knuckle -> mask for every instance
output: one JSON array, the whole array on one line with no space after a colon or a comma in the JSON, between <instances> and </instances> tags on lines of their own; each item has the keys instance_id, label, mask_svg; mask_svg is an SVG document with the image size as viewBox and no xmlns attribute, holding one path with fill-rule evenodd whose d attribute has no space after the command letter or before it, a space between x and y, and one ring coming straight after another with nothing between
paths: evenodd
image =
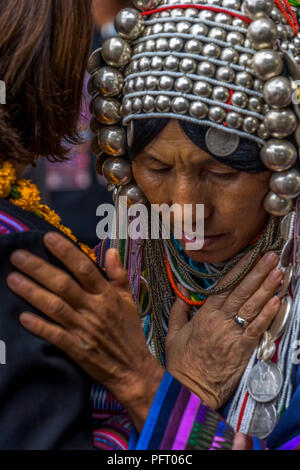
<instances>
[{"instance_id":1,"label":"knuckle","mask_svg":"<svg viewBox=\"0 0 300 470\"><path fill-rule=\"evenodd\" d=\"M54 297L49 301L48 307L48 311L50 315L61 316L64 312L64 304L61 300L60 298Z\"/></svg>"},{"instance_id":2,"label":"knuckle","mask_svg":"<svg viewBox=\"0 0 300 470\"><path fill-rule=\"evenodd\" d=\"M239 315L243 318L246 319L250 319L257 314L256 309L256 308L254 303L249 301L243 305L239 311Z\"/></svg>"},{"instance_id":3,"label":"knuckle","mask_svg":"<svg viewBox=\"0 0 300 470\"><path fill-rule=\"evenodd\" d=\"M88 276L94 272L94 267L92 263L93 262L90 262L88 258L81 260L78 267L78 271L79 275L84 276Z\"/></svg>"},{"instance_id":4,"label":"knuckle","mask_svg":"<svg viewBox=\"0 0 300 470\"><path fill-rule=\"evenodd\" d=\"M72 279L65 275L61 276L59 276L56 281L56 290L58 294L63 295L68 293L71 288L72 284Z\"/></svg>"}]
</instances>

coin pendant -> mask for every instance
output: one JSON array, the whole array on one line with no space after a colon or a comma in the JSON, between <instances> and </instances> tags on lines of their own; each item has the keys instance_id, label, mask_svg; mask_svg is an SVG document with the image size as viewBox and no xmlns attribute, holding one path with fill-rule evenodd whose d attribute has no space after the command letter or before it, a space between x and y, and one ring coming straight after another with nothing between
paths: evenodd
<instances>
[{"instance_id":1,"label":"coin pendant","mask_svg":"<svg viewBox=\"0 0 300 470\"><path fill-rule=\"evenodd\" d=\"M240 142L240 138L238 135L229 133L212 127L207 131L205 138L207 147L210 153L215 156L220 157L226 157L232 154L236 151L239 146Z\"/></svg>"},{"instance_id":2,"label":"coin pendant","mask_svg":"<svg viewBox=\"0 0 300 470\"><path fill-rule=\"evenodd\" d=\"M253 368L250 372L248 376L247 383L247 388L252 398L256 401L260 403L266 403L271 401L275 399L278 395L282 387L283 382L283 378L282 373L279 367L275 363L271 362L259 361Z\"/></svg>"},{"instance_id":3,"label":"coin pendant","mask_svg":"<svg viewBox=\"0 0 300 470\"><path fill-rule=\"evenodd\" d=\"M249 431L250 434L262 440L267 438L271 434L275 427L277 423L277 414L276 409L274 405L269 403L265 404L257 403L255 409Z\"/></svg>"}]
</instances>

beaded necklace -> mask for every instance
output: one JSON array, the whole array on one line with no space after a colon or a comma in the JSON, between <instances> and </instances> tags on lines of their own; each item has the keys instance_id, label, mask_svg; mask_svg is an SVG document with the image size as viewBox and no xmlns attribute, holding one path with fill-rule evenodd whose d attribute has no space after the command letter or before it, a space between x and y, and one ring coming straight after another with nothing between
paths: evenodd
<instances>
[{"instance_id":1,"label":"beaded necklace","mask_svg":"<svg viewBox=\"0 0 300 470\"><path fill-rule=\"evenodd\" d=\"M96 257L93 250L85 244L79 243L77 237L72 232L70 228L64 226L61 222L60 216L54 211L50 209L47 205L41 204L41 197L38 188L30 180L24 179L17 179L15 170L13 166L10 162L5 162L0 165L0 199L7 199L13 204L23 210L33 213L55 227L79 246L83 252L87 254L93 261L96 261Z\"/></svg>"}]
</instances>

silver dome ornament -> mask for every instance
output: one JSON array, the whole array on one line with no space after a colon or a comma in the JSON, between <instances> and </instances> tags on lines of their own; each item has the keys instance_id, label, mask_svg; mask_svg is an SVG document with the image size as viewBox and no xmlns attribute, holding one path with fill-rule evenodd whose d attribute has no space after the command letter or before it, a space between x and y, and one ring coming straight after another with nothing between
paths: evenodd
<instances>
[{"instance_id":1,"label":"silver dome ornament","mask_svg":"<svg viewBox=\"0 0 300 470\"><path fill-rule=\"evenodd\" d=\"M145 78L145 88L148 90L153 91L157 89L158 87L158 78L156 76L150 75L149 76Z\"/></svg>"},{"instance_id":2,"label":"silver dome ornament","mask_svg":"<svg viewBox=\"0 0 300 470\"><path fill-rule=\"evenodd\" d=\"M200 35L205 36L207 35L209 30L207 26L205 24L201 23L197 23L193 24L190 30L190 34L195 35Z\"/></svg>"},{"instance_id":3,"label":"silver dome ornament","mask_svg":"<svg viewBox=\"0 0 300 470\"><path fill-rule=\"evenodd\" d=\"M216 75L216 79L228 83L232 83L235 78L235 74L231 67L227 66L222 66L217 69Z\"/></svg>"},{"instance_id":4,"label":"silver dome ornament","mask_svg":"<svg viewBox=\"0 0 300 470\"><path fill-rule=\"evenodd\" d=\"M162 2L161 0L132 0L132 2L136 8L137 8L142 11L145 11L154 9L158 7Z\"/></svg>"},{"instance_id":5,"label":"silver dome ornament","mask_svg":"<svg viewBox=\"0 0 300 470\"><path fill-rule=\"evenodd\" d=\"M207 77L211 78L215 76L216 68L217 67L213 64L209 62L205 61L201 62L200 63L198 66L197 72L199 75L203 75Z\"/></svg>"},{"instance_id":6,"label":"silver dome ornament","mask_svg":"<svg viewBox=\"0 0 300 470\"><path fill-rule=\"evenodd\" d=\"M108 182L113 185L118 186L122 185L123 186L128 184L132 181L133 177L132 173L131 164L126 159L118 157L108 157L103 164L102 168L102 172Z\"/></svg>"},{"instance_id":7,"label":"silver dome ornament","mask_svg":"<svg viewBox=\"0 0 300 470\"><path fill-rule=\"evenodd\" d=\"M123 156L126 152L126 137L124 128L116 127L111 127L105 126L99 131L98 136L98 140L99 146L104 153L111 156Z\"/></svg>"},{"instance_id":8,"label":"silver dome ornament","mask_svg":"<svg viewBox=\"0 0 300 470\"><path fill-rule=\"evenodd\" d=\"M121 103L113 98L107 98L97 97L94 103L93 107L95 116L101 124L106 125L114 125L118 123L121 119Z\"/></svg>"},{"instance_id":9,"label":"silver dome ornament","mask_svg":"<svg viewBox=\"0 0 300 470\"><path fill-rule=\"evenodd\" d=\"M155 111L155 99L153 96L147 95L145 96L144 96L142 100L143 112L147 113L151 113Z\"/></svg>"},{"instance_id":10,"label":"silver dome ornament","mask_svg":"<svg viewBox=\"0 0 300 470\"><path fill-rule=\"evenodd\" d=\"M185 12L185 16L187 17L196 18L198 15L199 10L195 9L197 8L187 8Z\"/></svg>"},{"instance_id":11,"label":"silver dome ornament","mask_svg":"<svg viewBox=\"0 0 300 470\"><path fill-rule=\"evenodd\" d=\"M168 39L164 38L160 38L156 40L156 51L161 52L167 51L169 48L169 46Z\"/></svg>"},{"instance_id":12,"label":"silver dome ornament","mask_svg":"<svg viewBox=\"0 0 300 470\"><path fill-rule=\"evenodd\" d=\"M154 52L156 49L156 41L153 39L149 39L145 41L144 46L145 52Z\"/></svg>"},{"instance_id":13,"label":"silver dome ornament","mask_svg":"<svg viewBox=\"0 0 300 470\"><path fill-rule=\"evenodd\" d=\"M281 74L283 69L283 62L280 53L276 51L272 50L262 50L264 51L259 51L254 55L253 60L253 65L252 65L254 73L256 77L265 81L277 76Z\"/></svg>"},{"instance_id":14,"label":"silver dome ornament","mask_svg":"<svg viewBox=\"0 0 300 470\"><path fill-rule=\"evenodd\" d=\"M263 92L266 103L272 107L277 108L283 108L289 106L291 102L292 96L292 92L291 83L289 79L283 76L279 76L268 81L264 86Z\"/></svg>"},{"instance_id":15,"label":"silver dome ornament","mask_svg":"<svg viewBox=\"0 0 300 470\"><path fill-rule=\"evenodd\" d=\"M159 71L162 70L163 66L163 58L158 56L156 56L151 59L151 69Z\"/></svg>"},{"instance_id":16,"label":"silver dome ornament","mask_svg":"<svg viewBox=\"0 0 300 470\"><path fill-rule=\"evenodd\" d=\"M260 137L260 138L265 140L266 139L270 137L270 136L264 124L265 123L261 123L258 128L257 133L258 137Z\"/></svg>"},{"instance_id":17,"label":"silver dome ornament","mask_svg":"<svg viewBox=\"0 0 300 470\"><path fill-rule=\"evenodd\" d=\"M246 53L242 53L239 57L238 61L239 65L240 65L244 67L248 67L250 62L252 58L253 57L249 55L251 54Z\"/></svg>"},{"instance_id":18,"label":"silver dome ornament","mask_svg":"<svg viewBox=\"0 0 300 470\"><path fill-rule=\"evenodd\" d=\"M156 24L152 26L151 33L152 34L158 34L162 32L163 32L163 24L161 23L156 23Z\"/></svg>"},{"instance_id":19,"label":"silver dome ornament","mask_svg":"<svg viewBox=\"0 0 300 470\"><path fill-rule=\"evenodd\" d=\"M261 80L256 78L253 83L253 89L256 91L262 92L263 90L263 86L264 86L262 81Z\"/></svg>"},{"instance_id":20,"label":"silver dome ornament","mask_svg":"<svg viewBox=\"0 0 300 470\"><path fill-rule=\"evenodd\" d=\"M171 22L167 22L163 25L163 29L164 33L176 33L176 24Z\"/></svg>"},{"instance_id":21,"label":"silver dome ornament","mask_svg":"<svg viewBox=\"0 0 300 470\"><path fill-rule=\"evenodd\" d=\"M277 173L273 173L272 178L271 176L270 186L273 192L277 194L280 197L284 199L296 198L300 193L300 175L299 171L294 168L291 168L285 172Z\"/></svg>"},{"instance_id":22,"label":"silver dome ornament","mask_svg":"<svg viewBox=\"0 0 300 470\"><path fill-rule=\"evenodd\" d=\"M129 99L124 99L124 100L121 107L121 112L122 118L124 118L128 116L133 113L132 106L132 101Z\"/></svg>"},{"instance_id":23,"label":"silver dome ornament","mask_svg":"<svg viewBox=\"0 0 300 470\"><path fill-rule=\"evenodd\" d=\"M166 113L170 111L172 104L172 100L170 97L163 95L161 95L156 98L156 110L159 112Z\"/></svg>"},{"instance_id":24,"label":"silver dome ornament","mask_svg":"<svg viewBox=\"0 0 300 470\"><path fill-rule=\"evenodd\" d=\"M138 114L142 111L142 99L138 97L134 98L133 97L132 104L132 109L133 113Z\"/></svg>"},{"instance_id":25,"label":"silver dome ornament","mask_svg":"<svg viewBox=\"0 0 300 470\"><path fill-rule=\"evenodd\" d=\"M139 77L135 80L134 89L136 91L143 91L145 87L145 82L144 78L140 77Z\"/></svg>"},{"instance_id":26,"label":"silver dome ornament","mask_svg":"<svg viewBox=\"0 0 300 470\"><path fill-rule=\"evenodd\" d=\"M260 113L262 109L262 104L263 104L261 99L255 96L251 96L249 99L249 105L248 103L249 110L253 111L254 112Z\"/></svg>"},{"instance_id":27,"label":"silver dome ornament","mask_svg":"<svg viewBox=\"0 0 300 470\"><path fill-rule=\"evenodd\" d=\"M174 113L179 114L185 114L188 112L189 108L189 101L186 99L182 97L177 97L173 99L172 105L172 109Z\"/></svg>"},{"instance_id":28,"label":"silver dome ornament","mask_svg":"<svg viewBox=\"0 0 300 470\"><path fill-rule=\"evenodd\" d=\"M190 104L189 114L193 117L197 119L205 119L208 113L208 108L206 104L202 102L198 101L195 101Z\"/></svg>"},{"instance_id":29,"label":"silver dome ornament","mask_svg":"<svg viewBox=\"0 0 300 470\"><path fill-rule=\"evenodd\" d=\"M143 72L146 71L150 70L151 66L151 61L149 57L143 57L139 60L138 67L139 71Z\"/></svg>"},{"instance_id":30,"label":"silver dome ornament","mask_svg":"<svg viewBox=\"0 0 300 470\"><path fill-rule=\"evenodd\" d=\"M193 86L193 82L188 77L184 76L179 78L175 81L175 90L182 93L188 93L192 90Z\"/></svg>"},{"instance_id":31,"label":"silver dome ornament","mask_svg":"<svg viewBox=\"0 0 300 470\"><path fill-rule=\"evenodd\" d=\"M138 38L141 34L143 30L144 26L144 21L143 17L139 11L133 8L125 8L120 11L117 15L114 22L115 28L120 37L127 40L134 40Z\"/></svg>"},{"instance_id":32,"label":"silver dome ornament","mask_svg":"<svg viewBox=\"0 0 300 470\"><path fill-rule=\"evenodd\" d=\"M228 89L222 86L217 86L213 88L212 95L212 99L223 102L227 103L229 99L230 94Z\"/></svg>"},{"instance_id":33,"label":"silver dome ornament","mask_svg":"<svg viewBox=\"0 0 300 470\"><path fill-rule=\"evenodd\" d=\"M226 24L227 25L231 25L232 21L232 16L228 14L224 13L217 13L214 19L216 23Z\"/></svg>"},{"instance_id":34,"label":"silver dome ornament","mask_svg":"<svg viewBox=\"0 0 300 470\"><path fill-rule=\"evenodd\" d=\"M233 93L231 98L231 102L233 106L244 108L247 106L248 102L248 97L246 93L238 91L237 91Z\"/></svg>"},{"instance_id":35,"label":"silver dome ornament","mask_svg":"<svg viewBox=\"0 0 300 470\"><path fill-rule=\"evenodd\" d=\"M127 185L122 187L119 192L119 196L123 197L127 197L127 202L128 206L131 206L135 204L144 204L148 201L147 200L145 196L141 190L137 185L136 183L132 182Z\"/></svg>"},{"instance_id":36,"label":"silver dome ornament","mask_svg":"<svg viewBox=\"0 0 300 470\"><path fill-rule=\"evenodd\" d=\"M251 89L253 85L253 77L247 72L238 72L236 75L235 79L235 83L245 88Z\"/></svg>"},{"instance_id":37,"label":"silver dome ornament","mask_svg":"<svg viewBox=\"0 0 300 470\"><path fill-rule=\"evenodd\" d=\"M238 113L234 112L230 111L232 112L227 113L225 121L229 128L237 129L240 128L243 123L243 119L241 115Z\"/></svg>"},{"instance_id":38,"label":"silver dome ornament","mask_svg":"<svg viewBox=\"0 0 300 470\"><path fill-rule=\"evenodd\" d=\"M273 215L281 217L286 215L287 214L292 210L293 204L293 203L291 199L285 199L281 198L273 192L269 192L264 201L263 206L266 211L267 212Z\"/></svg>"},{"instance_id":39,"label":"silver dome ornament","mask_svg":"<svg viewBox=\"0 0 300 470\"><path fill-rule=\"evenodd\" d=\"M201 54L203 49L203 45L199 40L195 39L192 39L187 41L184 47L185 52L193 54Z\"/></svg>"},{"instance_id":40,"label":"silver dome ornament","mask_svg":"<svg viewBox=\"0 0 300 470\"><path fill-rule=\"evenodd\" d=\"M228 48L224 48L221 53L220 59L229 63L237 63L239 59L239 55L237 51L233 48L227 47Z\"/></svg>"},{"instance_id":41,"label":"silver dome ornament","mask_svg":"<svg viewBox=\"0 0 300 470\"><path fill-rule=\"evenodd\" d=\"M180 71L182 71L184 73L193 73L196 71L197 65L196 61L193 59L187 58L183 58L180 62Z\"/></svg>"},{"instance_id":42,"label":"silver dome ornament","mask_svg":"<svg viewBox=\"0 0 300 470\"><path fill-rule=\"evenodd\" d=\"M129 62L131 58L131 48L129 44L123 39L119 37L112 37L104 41L102 48L102 56L104 61L110 66L118 68L122 68L126 66Z\"/></svg>"},{"instance_id":43,"label":"silver dome ornament","mask_svg":"<svg viewBox=\"0 0 300 470\"><path fill-rule=\"evenodd\" d=\"M244 120L243 125L243 130L248 133L252 134L256 132L259 126L259 122L257 118L251 116L247 116Z\"/></svg>"},{"instance_id":44,"label":"silver dome ornament","mask_svg":"<svg viewBox=\"0 0 300 470\"><path fill-rule=\"evenodd\" d=\"M277 29L275 24L270 18L266 17L262 17L257 19L250 24L248 28L247 36L249 40L250 40L252 44L254 49L258 50L265 49L273 47L273 45L277 37Z\"/></svg>"},{"instance_id":45,"label":"silver dome ornament","mask_svg":"<svg viewBox=\"0 0 300 470\"><path fill-rule=\"evenodd\" d=\"M280 172L285 171L289 169L296 163L297 159L297 149L290 141L286 140L271 139L264 145L261 151L261 159L264 165L269 169L273 171Z\"/></svg>"},{"instance_id":46,"label":"silver dome ornament","mask_svg":"<svg viewBox=\"0 0 300 470\"><path fill-rule=\"evenodd\" d=\"M212 27L209 32L208 37L212 39L216 39L222 41L223 41L226 39L226 35L227 35L225 30L221 28L217 27Z\"/></svg>"},{"instance_id":47,"label":"silver dome ornament","mask_svg":"<svg viewBox=\"0 0 300 470\"><path fill-rule=\"evenodd\" d=\"M227 34L227 36L226 41L234 46L237 45L243 45L244 43L244 38L242 34L236 31L232 31Z\"/></svg>"},{"instance_id":48,"label":"silver dome ornament","mask_svg":"<svg viewBox=\"0 0 300 470\"><path fill-rule=\"evenodd\" d=\"M215 13L212 11L206 10L202 10L201 12L200 10L199 16L200 20L204 21L206 20L210 21L214 21L215 19Z\"/></svg>"},{"instance_id":49,"label":"silver dome ornament","mask_svg":"<svg viewBox=\"0 0 300 470\"><path fill-rule=\"evenodd\" d=\"M180 52L183 48L184 44L184 41L180 38L174 37L170 39L169 42L167 49L169 48L170 51Z\"/></svg>"},{"instance_id":50,"label":"silver dome ornament","mask_svg":"<svg viewBox=\"0 0 300 470\"><path fill-rule=\"evenodd\" d=\"M147 50L146 47L146 42L148 41L145 41L145 42L134 45L132 49L132 54L133 56L137 54L139 54L145 52Z\"/></svg>"},{"instance_id":51,"label":"silver dome ornament","mask_svg":"<svg viewBox=\"0 0 300 470\"><path fill-rule=\"evenodd\" d=\"M274 3L273 0L245 0L243 4L245 9L247 13L251 19L255 19L262 16L266 15L267 17L271 12L272 8L274 7Z\"/></svg>"},{"instance_id":52,"label":"silver dome ornament","mask_svg":"<svg viewBox=\"0 0 300 470\"><path fill-rule=\"evenodd\" d=\"M88 60L87 69L88 73L91 75L97 71L100 67L104 65L103 63L102 54L101 55L102 48L98 48L91 54Z\"/></svg>"},{"instance_id":53,"label":"silver dome ornament","mask_svg":"<svg viewBox=\"0 0 300 470\"><path fill-rule=\"evenodd\" d=\"M176 29L179 34L188 34L190 31L190 27L191 27L190 23L189 23L185 21L181 21L183 22L178 22L176 26Z\"/></svg>"},{"instance_id":54,"label":"silver dome ornament","mask_svg":"<svg viewBox=\"0 0 300 470\"><path fill-rule=\"evenodd\" d=\"M203 55L206 56L214 58L219 58L221 53L221 48L217 45L212 43L208 44L205 44L203 48Z\"/></svg>"},{"instance_id":55,"label":"silver dome ornament","mask_svg":"<svg viewBox=\"0 0 300 470\"><path fill-rule=\"evenodd\" d=\"M170 55L165 59L164 64L165 69L172 71L177 71L179 67L180 60L176 57L172 55Z\"/></svg>"},{"instance_id":56,"label":"silver dome ornament","mask_svg":"<svg viewBox=\"0 0 300 470\"><path fill-rule=\"evenodd\" d=\"M111 97L118 96L122 91L124 82L122 74L120 71L111 67L103 67L95 73L93 79L95 88L104 96Z\"/></svg>"},{"instance_id":57,"label":"silver dome ornament","mask_svg":"<svg viewBox=\"0 0 300 470\"><path fill-rule=\"evenodd\" d=\"M218 106L213 106L209 108L208 116L211 121L218 123L223 123L225 119L226 115L226 113L224 109L222 107Z\"/></svg>"},{"instance_id":58,"label":"silver dome ornament","mask_svg":"<svg viewBox=\"0 0 300 470\"><path fill-rule=\"evenodd\" d=\"M280 110L273 109L266 114L264 121L265 126L270 135L276 138L281 139L285 138L292 134L296 130L297 124L297 119L295 113L287 108L285 109L278 109Z\"/></svg>"},{"instance_id":59,"label":"silver dome ornament","mask_svg":"<svg viewBox=\"0 0 300 470\"><path fill-rule=\"evenodd\" d=\"M159 90L166 91L170 91L173 89L174 83L174 79L166 74L159 79L159 84L158 86Z\"/></svg>"},{"instance_id":60,"label":"silver dome ornament","mask_svg":"<svg viewBox=\"0 0 300 470\"><path fill-rule=\"evenodd\" d=\"M222 3L222 5L224 8L236 10L240 10L241 4L240 0L223 0Z\"/></svg>"},{"instance_id":61,"label":"silver dome ornament","mask_svg":"<svg viewBox=\"0 0 300 470\"><path fill-rule=\"evenodd\" d=\"M198 96L206 97L206 98L210 96L212 91L212 86L208 83L204 81L199 81L195 82L193 89L194 94Z\"/></svg>"}]
</instances>

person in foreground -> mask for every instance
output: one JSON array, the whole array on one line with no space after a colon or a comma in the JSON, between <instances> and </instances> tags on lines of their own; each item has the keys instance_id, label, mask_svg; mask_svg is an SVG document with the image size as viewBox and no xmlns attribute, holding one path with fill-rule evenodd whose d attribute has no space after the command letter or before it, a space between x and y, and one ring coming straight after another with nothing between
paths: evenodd
<instances>
[{"instance_id":1,"label":"person in foreground","mask_svg":"<svg viewBox=\"0 0 300 470\"><path fill-rule=\"evenodd\" d=\"M277 38L278 30L293 43L290 29L298 31L297 10L285 4L284 13L268 0L246 2L223 0L219 5L196 2L174 8L174 2L154 0L151 4L155 11L146 11L142 18L137 11L122 12L115 23L122 37L104 42L101 59L98 51L91 57L88 68L92 75L90 88L94 96L92 106L99 122L99 129L93 121L100 148L107 155L99 159L99 167L113 184L120 186L115 198L126 194L131 203L148 201L152 204L205 204L205 242L202 251L185 250L186 243L192 241L191 234L183 232L181 239L135 241L131 240L106 240L95 249L98 266L105 267L106 276L76 247L61 235L52 232L44 237L46 249L61 262L60 268L25 250L16 250L10 260L19 272L9 274L7 281L10 289L52 320L48 321L26 309L19 319L26 329L62 350L95 381L92 394L95 421L94 442L99 449L259 449L296 449L300 443L300 430L298 372L293 347L299 335L297 256L298 211L297 204L299 174L296 168L297 152L294 139L298 120L291 106L291 78L297 67L297 41L294 45L295 59L268 48ZM125 143L125 129L121 126L103 126L118 121L105 104L108 95L120 96L120 66L125 78L122 94L123 125L128 129L128 149ZM148 0L134 0L139 8L150 6ZM112 69L98 68L103 59ZM135 181L130 181L129 161ZM117 80L104 79L107 74ZM108 103L118 107L117 100Z\"/></svg>"}]
</instances>

